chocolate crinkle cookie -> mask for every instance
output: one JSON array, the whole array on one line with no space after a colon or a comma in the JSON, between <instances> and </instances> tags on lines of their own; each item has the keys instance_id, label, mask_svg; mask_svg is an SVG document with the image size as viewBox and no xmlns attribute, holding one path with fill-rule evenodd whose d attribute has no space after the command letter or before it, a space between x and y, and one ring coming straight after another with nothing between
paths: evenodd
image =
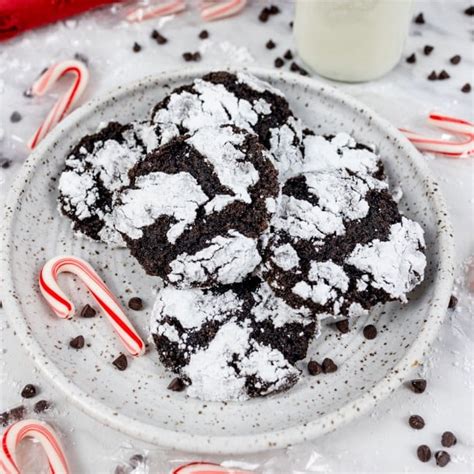
<instances>
[{"instance_id":1,"label":"chocolate crinkle cookie","mask_svg":"<svg viewBox=\"0 0 474 474\"><path fill-rule=\"evenodd\" d=\"M265 248L265 257L260 272L278 296L294 308L308 308L317 319L346 316L353 317L363 314L376 304L394 300L406 302L406 294L422 281L426 264L423 231L418 224L401 215L383 177L383 169L377 156L367 148L352 148L351 157L341 154L334 143L345 137L330 138L318 137L318 155L312 171L307 171L287 180L283 186L280 206L272 221Z\"/></svg>"},{"instance_id":2,"label":"chocolate crinkle cookie","mask_svg":"<svg viewBox=\"0 0 474 474\"><path fill-rule=\"evenodd\" d=\"M210 289L191 289L183 290L167 287L159 293L152 312L150 330L161 361L168 369L180 375L188 385L187 395L206 400L242 400L252 397L262 396L286 390L295 384L301 373L294 363L305 358L309 342L315 337L317 330L316 322L310 318L308 310L295 310L275 295L267 284L253 277L242 283Z\"/></svg>"},{"instance_id":3,"label":"chocolate crinkle cookie","mask_svg":"<svg viewBox=\"0 0 474 474\"><path fill-rule=\"evenodd\" d=\"M72 220L73 230L92 238L114 246L124 246L120 234L115 230L111 221L111 216L117 191L129 184L128 171L150 151L156 148L161 142L178 133L175 126L162 127L145 123L136 122L124 125L116 122L111 122L94 134L83 137L71 151L65 161L65 167L59 178L59 207L62 213Z\"/></svg>"},{"instance_id":4,"label":"chocolate crinkle cookie","mask_svg":"<svg viewBox=\"0 0 474 474\"><path fill-rule=\"evenodd\" d=\"M122 235L132 254L150 275L156 275L179 287L205 287L242 281L261 261L258 245L261 234L267 229L271 217L275 211L279 188L277 174L267 150L260 144L256 135L229 125L213 127L204 127L173 139L136 164L129 172L130 183L120 191L113 218L115 227Z\"/></svg>"},{"instance_id":5,"label":"chocolate crinkle cookie","mask_svg":"<svg viewBox=\"0 0 474 474\"><path fill-rule=\"evenodd\" d=\"M191 84L179 87L155 106L152 112L152 122L161 125L172 123L176 125L182 133L194 131L204 126L213 126L223 124L231 124L257 134L262 144L272 152L272 157L279 172L283 175L302 163L303 153L302 141L304 136L304 130L300 120L294 116L283 93L269 84L255 77L245 73L212 72L196 80Z\"/></svg>"}]
</instances>

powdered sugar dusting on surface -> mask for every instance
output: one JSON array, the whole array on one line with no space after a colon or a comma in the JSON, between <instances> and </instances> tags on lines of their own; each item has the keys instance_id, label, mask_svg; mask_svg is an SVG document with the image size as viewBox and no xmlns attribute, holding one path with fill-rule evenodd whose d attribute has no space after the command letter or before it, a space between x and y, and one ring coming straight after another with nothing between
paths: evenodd
<instances>
[{"instance_id":1,"label":"powdered sugar dusting on surface","mask_svg":"<svg viewBox=\"0 0 474 474\"><path fill-rule=\"evenodd\" d=\"M147 175L138 177L133 188L127 190L121 194L121 204L114 209L114 220L116 229L134 239L140 239L143 234L142 228L151 225L161 216L172 216L177 222L171 225L167 233L168 240L172 243L180 236L187 226L195 220L198 207L208 200L195 178L188 173L182 172L175 174L167 174L160 172L154 172Z\"/></svg>"},{"instance_id":2,"label":"powdered sugar dusting on surface","mask_svg":"<svg viewBox=\"0 0 474 474\"><path fill-rule=\"evenodd\" d=\"M426 264L426 257L420 249L425 247L423 231L419 224L403 217L401 223L393 224L387 241L374 240L366 245L357 245L349 257L347 262L359 269L370 274L372 278L370 284L376 288L380 288L403 302L407 302L406 294L422 281Z\"/></svg>"},{"instance_id":3,"label":"powdered sugar dusting on surface","mask_svg":"<svg viewBox=\"0 0 474 474\"><path fill-rule=\"evenodd\" d=\"M216 275L217 283L228 284L242 281L246 276L254 270L261 261L261 257L257 249L257 241L244 236L236 231L231 231L225 236L217 236L208 243L205 248L193 255L181 254L170 264L171 271L168 277L170 281L179 286L187 286L208 281L210 275Z\"/></svg>"},{"instance_id":4,"label":"powdered sugar dusting on surface","mask_svg":"<svg viewBox=\"0 0 474 474\"><path fill-rule=\"evenodd\" d=\"M92 173L88 172L83 174L79 174L73 171L67 170L62 173L59 179L59 191L64 197L64 202L63 207L66 212L74 211L78 219L82 220L91 216L91 209L95 204L99 197L95 181Z\"/></svg>"},{"instance_id":5,"label":"powdered sugar dusting on surface","mask_svg":"<svg viewBox=\"0 0 474 474\"><path fill-rule=\"evenodd\" d=\"M295 249L289 244L283 244L285 245L278 246L272 249L272 259L275 263L277 265L284 270L288 271L298 266L300 261L299 257Z\"/></svg>"}]
</instances>

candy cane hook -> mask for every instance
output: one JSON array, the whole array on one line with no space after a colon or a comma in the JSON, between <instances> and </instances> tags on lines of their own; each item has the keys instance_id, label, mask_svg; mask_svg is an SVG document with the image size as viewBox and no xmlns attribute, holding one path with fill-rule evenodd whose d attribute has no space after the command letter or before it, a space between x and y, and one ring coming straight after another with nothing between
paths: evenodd
<instances>
[{"instance_id":1,"label":"candy cane hook","mask_svg":"<svg viewBox=\"0 0 474 474\"><path fill-rule=\"evenodd\" d=\"M156 5L151 5L147 7L140 7L133 10L128 13L125 17L127 21L132 22L139 22L154 18L178 13L186 9L186 0L171 0L173 1L161 2Z\"/></svg>"},{"instance_id":2,"label":"candy cane hook","mask_svg":"<svg viewBox=\"0 0 474 474\"><path fill-rule=\"evenodd\" d=\"M180 466L173 470L171 474L222 474L252 474L251 472L238 469L224 467L218 464L199 461L195 461Z\"/></svg>"},{"instance_id":3,"label":"candy cane hook","mask_svg":"<svg viewBox=\"0 0 474 474\"><path fill-rule=\"evenodd\" d=\"M247 0L234 0L220 1L204 0L201 4L201 16L203 20L208 21L212 21L227 17L232 16L238 13L243 10L246 5Z\"/></svg>"},{"instance_id":4,"label":"candy cane hook","mask_svg":"<svg viewBox=\"0 0 474 474\"><path fill-rule=\"evenodd\" d=\"M33 420L29 419L16 422L8 427L2 436L0 454L0 471L4 474L21 474L16 458L16 450L21 441L27 438L32 438L39 442L46 453L49 465L49 470L51 474L69 474L69 467L61 444L53 430L47 423L37 420Z\"/></svg>"},{"instance_id":5,"label":"candy cane hook","mask_svg":"<svg viewBox=\"0 0 474 474\"><path fill-rule=\"evenodd\" d=\"M63 96L59 98L54 106L28 143L29 149L34 149L37 145L64 117L76 103L86 88L89 78L89 73L87 67L83 62L76 60L67 60L58 63L47 69L32 86L31 93L35 96L41 96L51 89L55 83L65 75L74 75L74 80L69 89Z\"/></svg>"},{"instance_id":6,"label":"candy cane hook","mask_svg":"<svg viewBox=\"0 0 474 474\"><path fill-rule=\"evenodd\" d=\"M58 317L65 319L69 319L73 317L75 309L73 304L58 286L57 279L59 274L65 272L71 273L79 277L88 288L94 298L101 308L129 353L135 356L143 354L145 349L144 343L121 308L114 296L92 267L85 261L77 257L71 256L59 256L53 258L46 263L40 272L39 281L40 290L49 305Z\"/></svg>"}]
</instances>

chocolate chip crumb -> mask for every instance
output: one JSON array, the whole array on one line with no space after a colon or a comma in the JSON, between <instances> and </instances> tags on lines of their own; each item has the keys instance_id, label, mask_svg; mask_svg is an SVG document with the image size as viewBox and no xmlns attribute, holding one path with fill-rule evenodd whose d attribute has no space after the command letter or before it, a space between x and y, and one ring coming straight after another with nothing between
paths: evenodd
<instances>
[{"instance_id":1,"label":"chocolate chip crumb","mask_svg":"<svg viewBox=\"0 0 474 474\"><path fill-rule=\"evenodd\" d=\"M442 434L441 441L442 446L448 448L453 446L457 443L457 439L455 435L451 432L447 431Z\"/></svg>"},{"instance_id":2,"label":"chocolate chip crumb","mask_svg":"<svg viewBox=\"0 0 474 474\"><path fill-rule=\"evenodd\" d=\"M429 56L434 49L434 47L430 45L426 45L423 50L425 55L428 56Z\"/></svg>"},{"instance_id":3,"label":"chocolate chip crumb","mask_svg":"<svg viewBox=\"0 0 474 474\"><path fill-rule=\"evenodd\" d=\"M17 123L21 121L22 120L22 116L18 111L14 111L11 115L10 117L10 121L13 123Z\"/></svg>"},{"instance_id":4,"label":"chocolate chip crumb","mask_svg":"<svg viewBox=\"0 0 474 474\"><path fill-rule=\"evenodd\" d=\"M123 465L118 465L115 467L114 474L129 474L130 471L131 470Z\"/></svg>"},{"instance_id":5,"label":"chocolate chip crumb","mask_svg":"<svg viewBox=\"0 0 474 474\"><path fill-rule=\"evenodd\" d=\"M460 55L456 55L450 58L450 63L454 65L458 65L461 61L461 57Z\"/></svg>"},{"instance_id":6,"label":"chocolate chip crumb","mask_svg":"<svg viewBox=\"0 0 474 474\"><path fill-rule=\"evenodd\" d=\"M417 24L424 24L425 22L424 16L423 13L419 13L415 18L414 21Z\"/></svg>"},{"instance_id":7,"label":"chocolate chip crumb","mask_svg":"<svg viewBox=\"0 0 474 474\"><path fill-rule=\"evenodd\" d=\"M274 41L270 39L266 44L266 48L270 50L275 48L276 46L277 45L273 42Z\"/></svg>"},{"instance_id":8,"label":"chocolate chip crumb","mask_svg":"<svg viewBox=\"0 0 474 474\"><path fill-rule=\"evenodd\" d=\"M88 65L89 62L88 57L81 53L75 53L74 55L74 59L78 60L82 62L86 65Z\"/></svg>"},{"instance_id":9,"label":"chocolate chip crumb","mask_svg":"<svg viewBox=\"0 0 474 474\"><path fill-rule=\"evenodd\" d=\"M200 39L205 39L209 38L209 32L207 30L203 30L198 34L200 35L198 35Z\"/></svg>"},{"instance_id":10,"label":"chocolate chip crumb","mask_svg":"<svg viewBox=\"0 0 474 474\"><path fill-rule=\"evenodd\" d=\"M139 43L135 42L132 49L133 49L133 52L137 53L141 51L142 50L142 46Z\"/></svg>"},{"instance_id":11,"label":"chocolate chip crumb","mask_svg":"<svg viewBox=\"0 0 474 474\"><path fill-rule=\"evenodd\" d=\"M431 453L432 455L430 448L426 445L420 445L417 450L417 454L418 458L421 462L428 462L431 458Z\"/></svg>"},{"instance_id":12,"label":"chocolate chip crumb","mask_svg":"<svg viewBox=\"0 0 474 474\"><path fill-rule=\"evenodd\" d=\"M325 358L322 363L322 369L325 374L336 372L338 367L337 366L332 359L328 358Z\"/></svg>"},{"instance_id":13,"label":"chocolate chip crumb","mask_svg":"<svg viewBox=\"0 0 474 474\"><path fill-rule=\"evenodd\" d=\"M33 97L33 93L31 88L26 89L23 93L23 96L27 98L31 98Z\"/></svg>"},{"instance_id":14,"label":"chocolate chip crumb","mask_svg":"<svg viewBox=\"0 0 474 474\"><path fill-rule=\"evenodd\" d=\"M349 332L349 321L348 319L344 319L335 323L335 327L343 334L345 334Z\"/></svg>"},{"instance_id":15,"label":"chocolate chip crumb","mask_svg":"<svg viewBox=\"0 0 474 474\"><path fill-rule=\"evenodd\" d=\"M274 66L277 68L281 68L284 64L284 60L280 57L277 57L274 62Z\"/></svg>"},{"instance_id":16,"label":"chocolate chip crumb","mask_svg":"<svg viewBox=\"0 0 474 474\"><path fill-rule=\"evenodd\" d=\"M307 366L309 374L313 376L317 375L323 372L323 369L321 365L317 362L313 360L310 360Z\"/></svg>"},{"instance_id":17,"label":"chocolate chip crumb","mask_svg":"<svg viewBox=\"0 0 474 474\"><path fill-rule=\"evenodd\" d=\"M290 66L290 70L294 72L297 72L304 76L308 76L308 72L297 64L298 63L292 62Z\"/></svg>"},{"instance_id":18,"label":"chocolate chip crumb","mask_svg":"<svg viewBox=\"0 0 474 474\"><path fill-rule=\"evenodd\" d=\"M46 400L41 400L34 404L34 412L37 413L41 413L49 409L51 406L50 402Z\"/></svg>"},{"instance_id":19,"label":"chocolate chip crumb","mask_svg":"<svg viewBox=\"0 0 474 474\"><path fill-rule=\"evenodd\" d=\"M448 306L448 309L454 310L456 307L458 303L458 299L455 295L451 295Z\"/></svg>"},{"instance_id":20,"label":"chocolate chip crumb","mask_svg":"<svg viewBox=\"0 0 474 474\"><path fill-rule=\"evenodd\" d=\"M471 87L470 83L465 83L467 84L464 84L462 88L461 87L461 91L464 93L468 93L471 92Z\"/></svg>"},{"instance_id":21,"label":"chocolate chip crumb","mask_svg":"<svg viewBox=\"0 0 474 474\"><path fill-rule=\"evenodd\" d=\"M88 304L86 304L81 311L80 316L84 318L91 318L96 316L97 312L93 307Z\"/></svg>"},{"instance_id":22,"label":"chocolate chip crumb","mask_svg":"<svg viewBox=\"0 0 474 474\"><path fill-rule=\"evenodd\" d=\"M449 463L451 459L449 454L445 451L439 451L435 453L436 464L440 467L444 467Z\"/></svg>"},{"instance_id":23,"label":"chocolate chip crumb","mask_svg":"<svg viewBox=\"0 0 474 474\"><path fill-rule=\"evenodd\" d=\"M270 12L269 8L265 7L261 10L261 11L258 17L259 21L265 23L267 22L270 16Z\"/></svg>"},{"instance_id":24,"label":"chocolate chip crumb","mask_svg":"<svg viewBox=\"0 0 474 474\"><path fill-rule=\"evenodd\" d=\"M271 5L269 8L269 12L271 15L275 15L280 13L281 11L279 7L275 5Z\"/></svg>"},{"instance_id":25,"label":"chocolate chip crumb","mask_svg":"<svg viewBox=\"0 0 474 474\"><path fill-rule=\"evenodd\" d=\"M183 391L185 389L186 385L182 379L178 377L175 377L170 383L167 388L170 390L174 391L179 392Z\"/></svg>"},{"instance_id":26,"label":"chocolate chip crumb","mask_svg":"<svg viewBox=\"0 0 474 474\"><path fill-rule=\"evenodd\" d=\"M467 8L464 10L464 14L465 14L469 16L474 16L474 5L471 5L471 6Z\"/></svg>"},{"instance_id":27,"label":"chocolate chip crumb","mask_svg":"<svg viewBox=\"0 0 474 474\"><path fill-rule=\"evenodd\" d=\"M37 393L36 387L32 384L28 384L22 389L21 393L21 397L27 399L35 397Z\"/></svg>"},{"instance_id":28,"label":"chocolate chip crumb","mask_svg":"<svg viewBox=\"0 0 474 474\"><path fill-rule=\"evenodd\" d=\"M406 62L412 64L416 62L416 56L414 52L413 54L412 54L406 58Z\"/></svg>"},{"instance_id":29,"label":"chocolate chip crumb","mask_svg":"<svg viewBox=\"0 0 474 474\"><path fill-rule=\"evenodd\" d=\"M136 469L139 465L144 463L145 459L143 455L141 454L135 454L129 458L129 462L132 468Z\"/></svg>"},{"instance_id":30,"label":"chocolate chip crumb","mask_svg":"<svg viewBox=\"0 0 474 474\"><path fill-rule=\"evenodd\" d=\"M143 309L144 306L143 303L142 299L139 297L132 297L128 302L128 307L131 309L135 311L139 311Z\"/></svg>"},{"instance_id":31,"label":"chocolate chip crumb","mask_svg":"<svg viewBox=\"0 0 474 474\"><path fill-rule=\"evenodd\" d=\"M151 36L151 38L155 40L158 43L156 44L162 45L168 42L168 39L166 38L162 35L156 30L153 30Z\"/></svg>"},{"instance_id":32,"label":"chocolate chip crumb","mask_svg":"<svg viewBox=\"0 0 474 474\"><path fill-rule=\"evenodd\" d=\"M9 418L13 420L14 421L18 421L23 419L26 413L26 407L22 405L19 406L14 408L10 410L9 414Z\"/></svg>"},{"instance_id":33,"label":"chocolate chip crumb","mask_svg":"<svg viewBox=\"0 0 474 474\"><path fill-rule=\"evenodd\" d=\"M363 332L364 337L369 340L375 339L377 335L377 330L375 326L373 325L368 325L364 327Z\"/></svg>"},{"instance_id":34,"label":"chocolate chip crumb","mask_svg":"<svg viewBox=\"0 0 474 474\"><path fill-rule=\"evenodd\" d=\"M449 79L450 77L450 75L446 72L448 71L442 70L439 74L438 79L441 80Z\"/></svg>"},{"instance_id":35,"label":"chocolate chip crumb","mask_svg":"<svg viewBox=\"0 0 474 474\"><path fill-rule=\"evenodd\" d=\"M290 23L289 21L289 26L292 30L293 28L293 26L294 24L292 20Z\"/></svg>"},{"instance_id":36,"label":"chocolate chip crumb","mask_svg":"<svg viewBox=\"0 0 474 474\"><path fill-rule=\"evenodd\" d=\"M10 167L11 165L11 160L6 159L2 159L1 161L0 159L0 165L2 169L6 169Z\"/></svg>"},{"instance_id":37,"label":"chocolate chip crumb","mask_svg":"<svg viewBox=\"0 0 474 474\"><path fill-rule=\"evenodd\" d=\"M69 344L70 346L71 347L75 349L81 349L84 347L85 341L83 336L81 335L79 335L71 340Z\"/></svg>"},{"instance_id":38,"label":"chocolate chip crumb","mask_svg":"<svg viewBox=\"0 0 474 474\"><path fill-rule=\"evenodd\" d=\"M4 427L6 427L8 425L10 416L9 412L4 412L0 414L0 424Z\"/></svg>"},{"instance_id":39,"label":"chocolate chip crumb","mask_svg":"<svg viewBox=\"0 0 474 474\"><path fill-rule=\"evenodd\" d=\"M433 80L437 80L438 78L437 74L434 70L428 75L427 79L433 81Z\"/></svg>"},{"instance_id":40,"label":"chocolate chip crumb","mask_svg":"<svg viewBox=\"0 0 474 474\"><path fill-rule=\"evenodd\" d=\"M128 367L128 362L127 357L123 354L121 354L112 362L113 364L118 370L123 371Z\"/></svg>"},{"instance_id":41,"label":"chocolate chip crumb","mask_svg":"<svg viewBox=\"0 0 474 474\"><path fill-rule=\"evenodd\" d=\"M292 60L293 59L293 55L291 51L292 50L287 50L284 55L283 57L288 60Z\"/></svg>"},{"instance_id":42,"label":"chocolate chip crumb","mask_svg":"<svg viewBox=\"0 0 474 474\"><path fill-rule=\"evenodd\" d=\"M424 419L421 416L417 415L411 415L408 421L411 428L418 430L421 430L425 425Z\"/></svg>"},{"instance_id":43,"label":"chocolate chip crumb","mask_svg":"<svg viewBox=\"0 0 474 474\"><path fill-rule=\"evenodd\" d=\"M423 393L426 389L427 384L426 380L422 379L414 379L410 381L410 386L413 392L419 394Z\"/></svg>"}]
</instances>

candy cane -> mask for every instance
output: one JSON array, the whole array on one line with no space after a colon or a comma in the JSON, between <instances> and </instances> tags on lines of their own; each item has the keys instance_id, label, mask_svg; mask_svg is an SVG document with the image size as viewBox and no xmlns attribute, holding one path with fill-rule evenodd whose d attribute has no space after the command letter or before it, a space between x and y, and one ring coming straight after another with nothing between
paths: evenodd
<instances>
[{"instance_id":1,"label":"candy cane","mask_svg":"<svg viewBox=\"0 0 474 474\"><path fill-rule=\"evenodd\" d=\"M41 96L51 89L54 84L65 75L71 74L75 76L74 81L66 94L60 97L47 116L45 120L27 144L31 150L44 138L51 129L59 123L76 103L86 88L89 78L89 73L87 67L83 62L76 60L67 60L56 64L47 69L32 86L31 93L36 96Z\"/></svg>"},{"instance_id":2,"label":"candy cane","mask_svg":"<svg viewBox=\"0 0 474 474\"><path fill-rule=\"evenodd\" d=\"M69 474L68 464L61 445L52 428L47 423L40 421L30 419L19 421L9 426L3 434L2 439L0 453L0 466L2 474L21 474L16 458L15 452L19 444L26 438L33 438L41 444L47 456L50 474Z\"/></svg>"},{"instance_id":3,"label":"candy cane","mask_svg":"<svg viewBox=\"0 0 474 474\"><path fill-rule=\"evenodd\" d=\"M247 0L229 0L222 2L210 1L208 0L201 3L201 16L203 20L207 21L211 21L231 16L236 14L243 10L246 5Z\"/></svg>"},{"instance_id":4,"label":"candy cane","mask_svg":"<svg viewBox=\"0 0 474 474\"><path fill-rule=\"evenodd\" d=\"M182 465L173 470L170 474L213 474L217 473L238 474L253 474L250 472L231 468L227 468L220 465L219 464L203 462L195 461L197 462L191 462L187 464Z\"/></svg>"},{"instance_id":5,"label":"candy cane","mask_svg":"<svg viewBox=\"0 0 474 474\"><path fill-rule=\"evenodd\" d=\"M186 9L186 0L173 0L166 2L161 2L157 5L153 5L146 7L140 7L133 10L128 13L125 17L127 21L132 22L139 22L153 18L174 14L178 13Z\"/></svg>"},{"instance_id":6,"label":"candy cane","mask_svg":"<svg viewBox=\"0 0 474 474\"><path fill-rule=\"evenodd\" d=\"M435 139L418 134L406 129L400 129L411 142L421 151L427 151L453 157L465 156L474 154L474 126L471 122L453 117L445 116L431 112L428 117L428 123L444 130L446 130L463 137L463 139L456 141L445 139Z\"/></svg>"},{"instance_id":7,"label":"candy cane","mask_svg":"<svg viewBox=\"0 0 474 474\"><path fill-rule=\"evenodd\" d=\"M59 256L51 259L45 264L40 273L39 282L40 289L48 304L58 317L65 319L69 319L73 317L75 311L73 303L67 298L58 285L57 277L60 273L67 272L78 276L84 283L109 320L125 347L131 355L137 356L143 354L145 347L142 340L124 313L116 299L92 267L82 259L72 256Z\"/></svg>"}]
</instances>

